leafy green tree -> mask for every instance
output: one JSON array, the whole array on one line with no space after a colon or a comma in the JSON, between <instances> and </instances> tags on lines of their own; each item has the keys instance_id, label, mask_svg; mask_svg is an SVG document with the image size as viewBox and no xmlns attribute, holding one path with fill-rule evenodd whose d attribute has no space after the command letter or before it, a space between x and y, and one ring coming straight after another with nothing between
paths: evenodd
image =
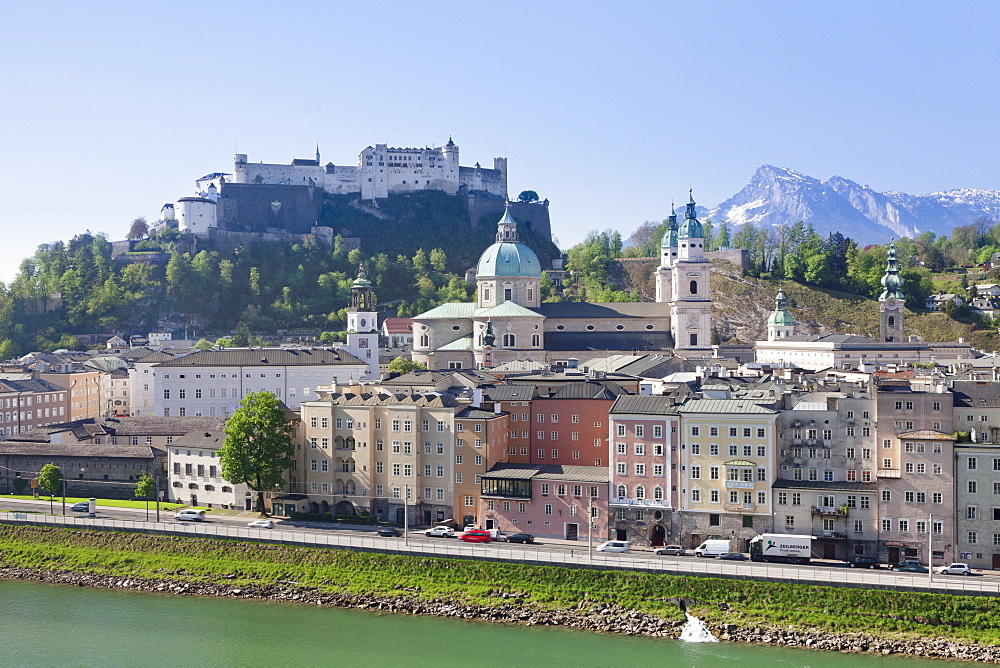
<instances>
[{"instance_id":1,"label":"leafy green tree","mask_svg":"<svg viewBox=\"0 0 1000 668\"><path fill-rule=\"evenodd\" d=\"M149 499L155 495L155 479L143 470L138 481L135 486L134 497L140 499L145 499L146 503L146 520L149 521Z\"/></svg>"},{"instance_id":2,"label":"leafy green tree","mask_svg":"<svg viewBox=\"0 0 1000 668\"><path fill-rule=\"evenodd\" d=\"M444 251L439 248L434 248L430 254L430 263L434 270L440 272L444 272L446 269L447 257Z\"/></svg>"},{"instance_id":3,"label":"leafy green tree","mask_svg":"<svg viewBox=\"0 0 1000 668\"><path fill-rule=\"evenodd\" d=\"M251 332L246 322L240 321L237 325L235 334L231 338L231 345L234 347L246 347L250 345Z\"/></svg>"},{"instance_id":4,"label":"leafy green tree","mask_svg":"<svg viewBox=\"0 0 1000 668\"><path fill-rule=\"evenodd\" d=\"M294 454L294 447L290 436L292 427L275 395L269 392L248 392L226 423L226 440L219 452L223 478L234 484L244 483L257 493L257 508L264 513L264 493L273 491L285 484L284 473L290 468Z\"/></svg>"},{"instance_id":5,"label":"leafy green tree","mask_svg":"<svg viewBox=\"0 0 1000 668\"><path fill-rule=\"evenodd\" d=\"M428 260L427 255L423 248L419 248L416 252L412 259L412 265L415 271L421 273L425 273L428 269Z\"/></svg>"},{"instance_id":6,"label":"leafy green tree","mask_svg":"<svg viewBox=\"0 0 1000 668\"><path fill-rule=\"evenodd\" d=\"M425 370L427 369L426 365L400 356L392 360L387 367L389 372L404 374L414 371Z\"/></svg>"},{"instance_id":7,"label":"leafy green tree","mask_svg":"<svg viewBox=\"0 0 1000 668\"><path fill-rule=\"evenodd\" d=\"M196 349L203 352L210 350L215 346L205 338L200 338L195 345Z\"/></svg>"},{"instance_id":8,"label":"leafy green tree","mask_svg":"<svg viewBox=\"0 0 1000 668\"><path fill-rule=\"evenodd\" d=\"M536 202L540 199L536 191L530 190L526 190L521 192L518 196L518 202Z\"/></svg>"},{"instance_id":9,"label":"leafy green tree","mask_svg":"<svg viewBox=\"0 0 1000 668\"><path fill-rule=\"evenodd\" d=\"M43 466L37 477L39 487L48 493L50 497L50 513L53 509L53 495L59 490L62 483L62 473L60 468L52 463L50 463Z\"/></svg>"}]
</instances>

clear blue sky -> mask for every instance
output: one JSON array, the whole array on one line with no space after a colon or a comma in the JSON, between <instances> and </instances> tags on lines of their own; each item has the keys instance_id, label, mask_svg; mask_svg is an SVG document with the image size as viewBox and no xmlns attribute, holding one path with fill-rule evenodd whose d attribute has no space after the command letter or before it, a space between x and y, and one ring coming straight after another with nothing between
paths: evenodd
<instances>
[{"instance_id":1,"label":"clear blue sky","mask_svg":"<svg viewBox=\"0 0 1000 668\"><path fill-rule=\"evenodd\" d=\"M249 2L6 2L0 27L0 230L0 279L8 281L36 246L89 229L120 240L136 215L155 220L162 204L193 193L194 179L212 171L230 171L236 146L253 161L288 163L293 157L311 157L318 141L325 161L354 165L361 149L376 142L399 146L441 145L453 135L465 166L507 155L512 195L529 188L550 199L554 233L565 249L593 229L617 228L626 236L645 220L664 218L671 200L685 201L689 183L699 204L713 206L741 189L759 164L771 163L824 179L837 174L874 188L919 194L958 187L999 189L1000 3L991 1L685 2Z\"/></svg>"}]
</instances>

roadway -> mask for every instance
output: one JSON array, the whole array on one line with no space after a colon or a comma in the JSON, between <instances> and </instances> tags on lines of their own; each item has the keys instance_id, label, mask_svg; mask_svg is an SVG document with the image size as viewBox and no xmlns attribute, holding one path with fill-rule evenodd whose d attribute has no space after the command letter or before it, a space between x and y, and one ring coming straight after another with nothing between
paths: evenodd
<instances>
[{"instance_id":1,"label":"roadway","mask_svg":"<svg viewBox=\"0 0 1000 668\"><path fill-rule=\"evenodd\" d=\"M205 522L179 522L174 519L174 512L161 510L159 523L151 505L147 522L145 509L98 506L96 518L90 518L84 513L61 513L62 502L53 503L54 514L49 514L49 502L0 498L0 521L113 529L262 541L453 558L472 558L560 566L639 570L680 575L695 575L842 586L913 590L1000 596L1000 574L994 571L977 571L974 577L900 573L883 569L852 569L840 562L816 561L809 565L771 564L704 559L691 556L656 556L649 550L638 550L625 554L605 553L588 550L586 541L573 541L542 539L528 545L507 543L469 544L454 538L426 537L422 531L410 531L405 538L385 538L375 535L376 527L339 524L320 524L275 519L274 529L250 529L246 525L259 515L227 511L210 512Z\"/></svg>"}]
</instances>

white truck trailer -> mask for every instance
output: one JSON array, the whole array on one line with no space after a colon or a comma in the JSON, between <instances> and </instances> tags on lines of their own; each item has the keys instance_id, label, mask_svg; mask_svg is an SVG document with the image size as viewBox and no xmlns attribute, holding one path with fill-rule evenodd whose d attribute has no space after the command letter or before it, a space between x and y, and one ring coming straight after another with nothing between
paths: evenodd
<instances>
[{"instance_id":1,"label":"white truck trailer","mask_svg":"<svg viewBox=\"0 0 1000 668\"><path fill-rule=\"evenodd\" d=\"M812 536L766 533L751 539L750 544L750 557L752 561L760 562L787 563L795 563L802 564L809 563L812 552Z\"/></svg>"}]
</instances>

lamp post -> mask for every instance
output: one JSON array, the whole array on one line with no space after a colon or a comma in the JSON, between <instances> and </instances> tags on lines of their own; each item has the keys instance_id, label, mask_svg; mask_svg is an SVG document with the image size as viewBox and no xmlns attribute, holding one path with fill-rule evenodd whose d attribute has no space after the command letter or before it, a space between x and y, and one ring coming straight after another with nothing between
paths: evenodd
<instances>
[{"instance_id":1,"label":"lamp post","mask_svg":"<svg viewBox=\"0 0 1000 668\"><path fill-rule=\"evenodd\" d=\"M593 507L593 495L588 495L589 499L588 518L588 558L591 563L593 560L593 552L592 537L594 520Z\"/></svg>"},{"instance_id":2,"label":"lamp post","mask_svg":"<svg viewBox=\"0 0 1000 668\"><path fill-rule=\"evenodd\" d=\"M154 478L154 494L156 498L156 522L159 523L160 521L160 501L162 498L163 494L159 486L159 477L157 474Z\"/></svg>"},{"instance_id":3,"label":"lamp post","mask_svg":"<svg viewBox=\"0 0 1000 668\"><path fill-rule=\"evenodd\" d=\"M409 546L408 537L408 498L409 486L404 484L403 498L404 514L404 524L403 529L404 545Z\"/></svg>"},{"instance_id":4,"label":"lamp post","mask_svg":"<svg viewBox=\"0 0 1000 668\"><path fill-rule=\"evenodd\" d=\"M928 580L929 584L933 582L933 525L932 514L929 514L928 519Z\"/></svg>"},{"instance_id":5,"label":"lamp post","mask_svg":"<svg viewBox=\"0 0 1000 668\"><path fill-rule=\"evenodd\" d=\"M64 476L61 481L62 483L62 511L65 516L66 509L66 479Z\"/></svg>"}]
</instances>

